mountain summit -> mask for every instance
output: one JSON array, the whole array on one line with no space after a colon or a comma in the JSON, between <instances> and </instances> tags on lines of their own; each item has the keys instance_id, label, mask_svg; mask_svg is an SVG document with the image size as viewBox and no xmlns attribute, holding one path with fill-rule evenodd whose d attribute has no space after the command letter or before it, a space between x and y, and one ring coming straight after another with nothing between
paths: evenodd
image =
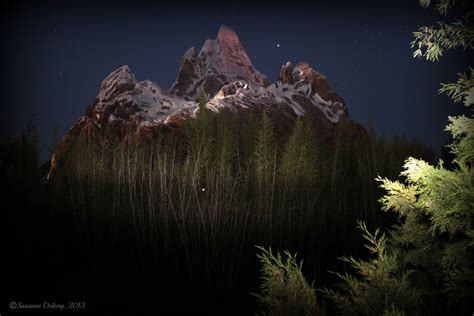
<instances>
[{"instance_id":1,"label":"mountain summit","mask_svg":"<svg viewBox=\"0 0 474 316\"><path fill-rule=\"evenodd\" d=\"M177 79L170 91L177 96L186 96L189 98L197 98L198 93L201 91L211 96L216 94L224 84L228 84L236 80L244 80L257 85L266 86L269 84L268 78L255 69L250 60L245 49L241 44L239 38L233 30L226 26L221 26L215 40L206 40L200 52L196 53L194 47L189 49L183 56Z\"/></svg>"},{"instance_id":2,"label":"mountain summit","mask_svg":"<svg viewBox=\"0 0 474 316\"><path fill-rule=\"evenodd\" d=\"M348 119L348 112L344 101L331 87L325 76L310 67L309 63L301 62L294 65L289 62L282 66L279 77L276 81L270 84L269 79L255 68L235 32L227 26L221 26L215 40L207 39L198 54L194 47L187 50L182 58L175 83L167 90L148 80L138 82L128 66L123 66L115 70L104 79L94 103L88 107L84 116L80 117L61 142L62 154L67 152L68 144L77 134L93 134L105 139L111 133L121 138L134 134L145 133L153 137L163 130L178 130L184 120L195 118L199 111L199 99L203 97L207 100L206 108L213 112L229 111L243 116L250 112L259 115L264 112L272 119L277 133L281 133L290 128L298 116L310 115L325 139L331 139L336 123L344 123L352 136L359 133L364 128Z\"/></svg>"}]
</instances>

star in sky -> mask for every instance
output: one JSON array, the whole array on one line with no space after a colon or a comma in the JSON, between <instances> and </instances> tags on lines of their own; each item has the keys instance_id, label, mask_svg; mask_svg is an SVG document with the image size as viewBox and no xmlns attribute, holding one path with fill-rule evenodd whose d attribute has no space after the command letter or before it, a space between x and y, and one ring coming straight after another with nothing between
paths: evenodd
<instances>
[{"instance_id":1,"label":"star in sky","mask_svg":"<svg viewBox=\"0 0 474 316\"><path fill-rule=\"evenodd\" d=\"M280 47L280 44L279 43L275 46Z\"/></svg>"}]
</instances>

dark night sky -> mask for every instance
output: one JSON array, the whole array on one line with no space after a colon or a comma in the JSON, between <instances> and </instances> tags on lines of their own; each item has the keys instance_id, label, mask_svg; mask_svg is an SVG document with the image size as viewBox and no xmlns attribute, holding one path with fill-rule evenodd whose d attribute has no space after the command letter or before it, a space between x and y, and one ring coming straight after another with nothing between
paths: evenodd
<instances>
[{"instance_id":1,"label":"dark night sky","mask_svg":"<svg viewBox=\"0 0 474 316\"><path fill-rule=\"evenodd\" d=\"M212 3L199 1L199 5L180 3L164 5L136 1L128 3L115 1L98 6L82 2L49 2L40 6L31 2L10 1L3 4L1 16L2 31L1 35L3 60L2 72L3 108L2 142L14 134L30 120L39 128L42 142L47 149L53 127L58 125L61 136L95 99L102 81L111 71L127 63L138 80L150 79L166 89L174 82L182 55L191 45L200 49L206 38L215 38L220 25L225 24L234 29L248 53L255 67L274 81L277 77L282 64L289 60L293 62L305 61L325 75L339 95L346 100L351 118L364 124L370 119L374 121L378 132L384 132L390 135L404 134L418 138L436 149L448 141L447 133L443 131L448 115L461 113L463 105L453 105L448 97L436 93L440 82L450 82L456 80L456 73L467 70L466 56L459 52L448 52L440 62L436 63L413 59L409 43L417 26L431 24L440 17L431 11L423 9L414 1L389 6L382 1L349 5L336 1L319 2L315 0L310 3L260 4L241 2Z\"/></svg>"}]
</instances>

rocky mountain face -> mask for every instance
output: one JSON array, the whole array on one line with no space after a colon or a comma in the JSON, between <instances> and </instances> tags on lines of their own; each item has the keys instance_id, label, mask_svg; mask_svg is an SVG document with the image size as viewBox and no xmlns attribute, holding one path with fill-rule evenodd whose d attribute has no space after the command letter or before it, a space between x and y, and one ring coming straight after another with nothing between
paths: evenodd
<instances>
[{"instance_id":1,"label":"rocky mountain face","mask_svg":"<svg viewBox=\"0 0 474 316\"><path fill-rule=\"evenodd\" d=\"M364 128L350 120L344 100L333 91L324 75L311 68L309 64L302 62L294 65L288 62L281 67L279 78L272 83L252 65L246 51L235 32L227 26L221 26L216 39L206 41L198 53L194 48L188 49L182 58L177 77L171 88L164 89L152 81L137 81L134 75L126 65L115 70L103 80L99 93L92 105L88 107L84 116L80 117L61 142L61 152L67 152L68 143L78 134L105 135L105 130L114 130L119 138L132 134L146 133L152 137L164 129L179 129L183 121L195 118L199 111L199 97L205 97L207 101L206 107L213 112L230 111L239 115L244 115L249 112L259 113L266 112L273 121L277 132L283 132L290 127L298 116L311 115L327 138L331 138L336 124L340 123L347 126L348 134L356 137ZM61 159L56 156L51 160Z\"/></svg>"}]
</instances>

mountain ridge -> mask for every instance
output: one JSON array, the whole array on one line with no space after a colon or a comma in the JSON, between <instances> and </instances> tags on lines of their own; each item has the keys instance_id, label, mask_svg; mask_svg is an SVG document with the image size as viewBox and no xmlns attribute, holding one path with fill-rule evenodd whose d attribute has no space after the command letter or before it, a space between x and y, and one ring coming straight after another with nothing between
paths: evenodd
<instances>
[{"instance_id":1,"label":"mountain ridge","mask_svg":"<svg viewBox=\"0 0 474 316\"><path fill-rule=\"evenodd\" d=\"M365 128L349 119L346 103L331 87L325 76L312 68L305 62L300 62L294 65L290 62L282 65L278 79L272 83L254 67L236 33L230 27L222 25L215 40L207 39L198 54L193 46L185 52L182 58L176 79L170 88L166 89L149 80L138 81L128 66L124 65L111 72L102 82L99 92L93 104L87 108L85 114L77 120L61 142L61 152L65 155L72 138L82 134L106 137L104 131L113 129L120 139L128 135L147 133L152 139L163 130L178 130L185 120L196 118L199 112L199 98L205 98L205 108L215 113L223 111L244 115L249 112L259 115L265 111L275 125L275 131L280 134L290 129L296 118L310 114L325 138L333 138L336 123L345 122L350 137L355 137ZM54 161L61 159L55 152Z\"/></svg>"}]
</instances>

